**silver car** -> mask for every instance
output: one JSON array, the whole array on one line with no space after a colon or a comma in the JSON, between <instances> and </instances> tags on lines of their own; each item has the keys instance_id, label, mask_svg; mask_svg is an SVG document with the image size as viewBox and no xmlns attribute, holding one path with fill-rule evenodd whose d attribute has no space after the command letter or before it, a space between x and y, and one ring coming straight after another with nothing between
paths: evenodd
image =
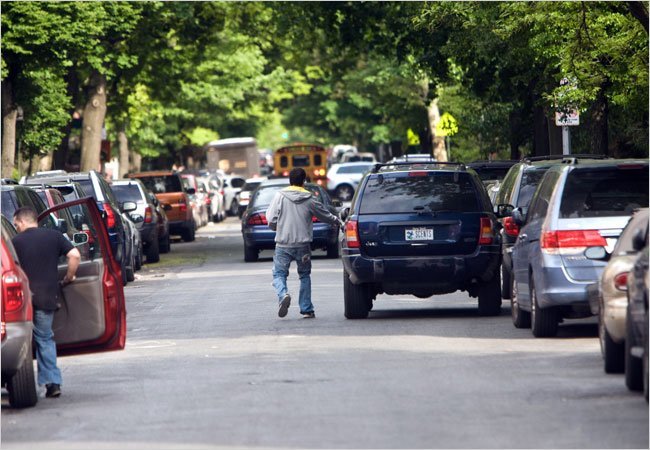
<instances>
[{"instance_id":1,"label":"silver car","mask_svg":"<svg viewBox=\"0 0 650 450\"><path fill-rule=\"evenodd\" d=\"M586 258L585 251L588 247L604 247L611 253L619 236L634 210L648 205L648 160L592 160L569 158L548 170L536 190L526 214L519 208L513 210L513 220L522 227L513 249L513 270L514 274L512 312L515 327L531 327L535 337L555 336L562 318L582 318L591 316L588 287L599 279L605 267L605 262Z\"/></svg>"},{"instance_id":2,"label":"silver car","mask_svg":"<svg viewBox=\"0 0 650 450\"><path fill-rule=\"evenodd\" d=\"M333 164L327 173L327 188L334 198L338 198L342 201L350 201L352 198L363 176L373 165L373 163L367 162L351 162L347 163Z\"/></svg>"}]
</instances>

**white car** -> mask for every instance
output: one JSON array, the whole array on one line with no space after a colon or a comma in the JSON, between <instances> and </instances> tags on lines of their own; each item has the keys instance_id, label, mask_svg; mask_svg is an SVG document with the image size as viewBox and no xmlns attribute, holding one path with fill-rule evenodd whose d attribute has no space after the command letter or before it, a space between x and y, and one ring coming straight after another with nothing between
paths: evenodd
<instances>
[{"instance_id":1,"label":"white car","mask_svg":"<svg viewBox=\"0 0 650 450\"><path fill-rule=\"evenodd\" d=\"M334 197L346 202L351 200L362 177L375 164L368 162L353 162L349 163L333 164L327 174L327 187Z\"/></svg>"},{"instance_id":2,"label":"white car","mask_svg":"<svg viewBox=\"0 0 650 450\"><path fill-rule=\"evenodd\" d=\"M222 188L224 193L224 210L231 216L237 215L238 211L238 202L235 195L240 192L246 181L244 177L237 175L225 175L227 176L221 177L223 184Z\"/></svg>"},{"instance_id":3,"label":"white car","mask_svg":"<svg viewBox=\"0 0 650 450\"><path fill-rule=\"evenodd\" d=\"M361 152L356 154L350 153L346 153L342 156L340 161L341 163L354 162L369 162L376 163L377 161L376 157L373 153L369 152Z\"/></svg>"}]
</instances>

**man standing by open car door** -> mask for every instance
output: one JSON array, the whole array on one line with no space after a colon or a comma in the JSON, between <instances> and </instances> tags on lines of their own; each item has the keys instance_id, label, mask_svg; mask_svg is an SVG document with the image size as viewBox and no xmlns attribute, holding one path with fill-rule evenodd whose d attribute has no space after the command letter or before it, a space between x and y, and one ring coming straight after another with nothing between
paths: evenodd
<instances>
[{"instance_id":1,"label":"man standing by open car door","mask_svg":"<svg viewBox=\"0 0 650 450\"><path fill-rule=\"evenodd\" d=\"M38 373L38 384L46 386L46 397L58 397L61 393L60 385L62 384L61 373L56 363L57 355L52 326L55 312L59 303L58 266L59 257L65 255L68 263L67 272L63 280L64 284L73 282L80 262L80 253L59 231L38 227L38 215L32 207L21 207L14 214L14 224L19 234L14 237L12 241L22 266L29 280L34 311L33 318L34 327L33 334L36 347L36 354Z\"/></svg>"},{"instance_id":2,"label":"man standing by open car door","mask_svg":"<svg viewBox=\"0 0 650 450\"><path fill-rule=\"evenodd\" d=\"M273 283L279 302L279 317L286 317L291 300L286 282L291 261L296 260L300 284L299 300L300 312L304 318L315 318L314 308L311 299L311 243L313 239L313 224L312 217L316 217L321 221L342 226L340 219L326 210L324 206L316 200L312 193L305 189L306 172L301 168L296 168L290 171L289 178L290 186L277 193L266 211L266 215L270 229L276 231L273 273Z\"/></svg>"}]
</instances>

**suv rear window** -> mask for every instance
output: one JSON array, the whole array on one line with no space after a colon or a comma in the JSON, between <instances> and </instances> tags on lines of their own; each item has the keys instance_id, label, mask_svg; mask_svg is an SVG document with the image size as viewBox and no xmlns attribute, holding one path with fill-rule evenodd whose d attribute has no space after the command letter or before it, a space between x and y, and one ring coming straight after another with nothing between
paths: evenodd
<instances>
[{"instance_id":1,"label":"suv rear window","mask_svg":"<svg viewBox=\"0 0 650 450\"><path fill-rule=\"evenodd\" d=\"M447 172L412 172L408 174L404 173L380 174L373 176L368 180L361 199L360 214L412 213L417 208L429 208L433 211L481 212L481 208L479 204L475 187L469 173Z\"/></svg>"},{"instance_id":2,"label":"suv rear window","mask_svg":"<svg viewBox=\"0 0 650 450\"><path fill-rule=\"evenodd\" d=\"M112 185L112 189L119 202L142 202L143 200L142 196L138 187L136 184L120 185L116 185Z\"/></svg>"},{"instance_id":3,"label":"suv rear window","mask_svg":"<svg viewBox=\"0 0 650 450\"><path fill-rule=\"evenodd\" d=\"M173 175L167 175L163 176L148 176L139 178L147 188L156 194L171 192L182 192L183 188L179 176Z\"/></svg>"},{"instance_id":4,"label":"suv rear window","mask_svg":"<svg viewBox=\"0 0 650 450\"><path fill-rule=\"evenodd\" d=\"M563 191L560 212L560 218L601 217L629 215L636 209L648 206L648 166L639 168L623 169L617 167L576 169L569 174Z\"/></svg>"}]
</instances>

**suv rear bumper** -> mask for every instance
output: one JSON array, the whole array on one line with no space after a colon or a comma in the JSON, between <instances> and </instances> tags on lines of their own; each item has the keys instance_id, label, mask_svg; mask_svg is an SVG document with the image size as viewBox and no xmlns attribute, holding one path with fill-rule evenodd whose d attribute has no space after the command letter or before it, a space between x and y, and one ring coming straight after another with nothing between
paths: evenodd
<instances>
[{"instance_id":1,"label":"suv rear bumper","mask_svg":"<svg viewBox=\"0 0 650 450\"><path fill-rule=\"evenodd\" d=\"M374 258L362 256L358 250L346 248L342 249L342 260L345 270L349 275L353 284L372 283L382 286L382 290L387 293L403 294L423 292L430 292L437 294L452 292L459 290L467 290L468 286L474 282L487 281L499 273L500 255L500 247L495 245L490 247L479 247L475 253L469 255L457 256L398 257L382 258Z\"/></svg>"},{"instance_id":2,"label":"suv rear bumper","mask_svg":"<svg viewBox=\"0 0 650 450\"><path fill-rule=\"evenodd\" d=\"M31 361L32 357L28 352L32 338L32 333L33 325L31 321L29 322L10 322L6 323L6 339L2 342L1 351L1 359L0 363L2 368L2 377L8 376L11 377L21 366L26 358Z\"/></svg>"}]
</instances>

